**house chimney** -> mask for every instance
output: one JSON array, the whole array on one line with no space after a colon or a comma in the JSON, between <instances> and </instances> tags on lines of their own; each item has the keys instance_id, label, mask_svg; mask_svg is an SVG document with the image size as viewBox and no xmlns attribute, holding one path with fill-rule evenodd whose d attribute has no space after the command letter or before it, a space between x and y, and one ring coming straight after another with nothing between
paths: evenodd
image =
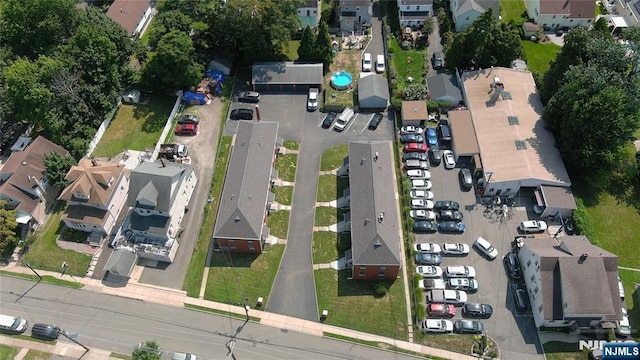
<instances>
[{"instance_id":1,"label":"house chimney","mask_svg":"<svg viewBox=\"0 0 640 360\"><path fill-rule=\"evenodd\" d=\"M384 212L380 212L380 213L378 217L378 222L381 223L383 222L384 216Z\"/></svg>"},{"instance_id":2,"label":"house chimney","mask_svg":"<svg viewBox=\"0 0 640 360\"><path fill-rule=\"evenodd\" d=\"M583 263L588 257L588 254L584 253L580 256L579 261L579 263Z\"/></svg>"},{"instance_id":3,"label":"house chimney","mask_svg":"<svg viewBox=\"0 0 640 360\"><path fill-rule=\"evenodd\" d=\"M375 152L374 157L374 161L377 161L379 157L379 153L377 152Z\"/></svg>"},{"instance_id":4,"label":"house chimney","mask_svg":"<svg viewBox=\"0 0 640 360\"><path fill-rule=\"evenodd\" d=\"M91 158L92 165L95 167L99 166L98 162L94 157L92 160Z\"/></svg>"},{"instance_id":5,"label":"house chimney","mask_svg":"<svg viewBox=\"0 0 640 360\"><path fill-rule=\"evenodd\" d=\"M361 165L364 165L365 161L365 158L361 158Z\"/></svg>"}]
</instances>

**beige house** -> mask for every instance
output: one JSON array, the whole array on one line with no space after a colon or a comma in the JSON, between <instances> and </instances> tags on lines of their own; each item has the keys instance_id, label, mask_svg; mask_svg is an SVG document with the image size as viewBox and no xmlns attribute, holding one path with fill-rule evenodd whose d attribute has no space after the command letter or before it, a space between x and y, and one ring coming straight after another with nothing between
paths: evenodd
<instances>
[{"instance_id":1,"label":"beige house","mask_svg":"<svg viewBox=\"0 0 640 360\"><path fill-rule=\"evenodd\" d=\"M426 101L422 100L416 101L403 101L401 109L402 125L408 125L419 126L423 124L427 121L428 117L428 111Z\"/></svg>"}]
</instances>

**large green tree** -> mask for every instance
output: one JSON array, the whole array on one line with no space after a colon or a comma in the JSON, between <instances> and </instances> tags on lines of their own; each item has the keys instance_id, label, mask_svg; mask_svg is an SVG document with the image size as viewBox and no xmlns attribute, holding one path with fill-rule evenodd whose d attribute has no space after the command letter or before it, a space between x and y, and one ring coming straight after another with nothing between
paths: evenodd
<instances>
[{"instance_id":1,"label":"large green tree","mask_svg":"<svg viewBox=\"0 0 640 360\"><path fill-rule=\"evenodd\" d=\"M0 257L6 258L11 255L17 244L18 240L15 231L17 227L16 212L8 209L4 200L0 200Z\"/></svg>"},{"instance_id":2,"label":"large green tree","mask_svg":"<svg viewBox=\"0 0 640 360\"><path fill-rule=\"evenodd\" d=\"M323 62L324 72L327 73L333 57L333 50L331 37L328 31L328 24L323 20L319 23L318 32L315 43L316 51L316 59Z\"/></svg>"},{"instance_id":3,"label":"large green tree","mask_svg":"<svg viewBox=\"0 0 640 360\"><path fill-rule=\"evenodd\" d=\"M161 353L158 343L154 340L149 340L144 343L136 346L132 354L132 360L161 360Z\"/></svg>"},{"instance_id":4,"label":"large green tree","mask_svg":"<svg viewBox=\"0 0 640 360\"><path fill-rule=\"evenodd\" d=\"M45 178L48 184L61 191L67 184L65 178L70 168L77 163L73 157L69 156L62 156L56 152L45 154L43 161L45 168Z\"/></svg>"},{"instance_id":5,"label":"large green tree","mask_svg":"<svg viewBox=\"0 0 640 360\"><path fill-rule=\"evenodd\" d=\"M308 25L303 31L299 47L297 51L298 55L298 61L311 61L316 60L315 53L316 53L315 48L315 36L312 29Z\"/></svg>"}]
</instances>

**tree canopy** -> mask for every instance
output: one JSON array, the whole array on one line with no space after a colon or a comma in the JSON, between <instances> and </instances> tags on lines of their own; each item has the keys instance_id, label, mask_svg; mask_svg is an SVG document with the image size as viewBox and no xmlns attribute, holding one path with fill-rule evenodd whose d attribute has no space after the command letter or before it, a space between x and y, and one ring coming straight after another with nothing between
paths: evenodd
<instances>
[{"instance_id":1,"label":"tree canopy","mask_svg":"<svg viewBox=\"0 0 640 360\"><path fill-rule=\"evenodd\" d=\"M149 340L144 343L136 346L132 354L132 360L161 360L161 353L158 343L154 340Z\"/></svg>"},{"instance_id":2,"label":"tree canopy","mask_svg":"<svg viewBox=\"0 0 640 360\"><path fill-rule=\"evenodd\" d=\"M299 47L297 51L298 55L298 61L311 61L315 59L315 43L316 39L312 29L308 25L303 31Z\"/></svg>"},{"instance_id":3,"label":"tree canopy","mask_svg":"<svg viewBox=\"0 0 640 360\"><path fill-rule=\"evenodd\" d=\"M67 184L65 178L70 168L78 162L72 156L63 156L55 152L45 154L43 161L45 168L45 178L48 184L59 190L63 189Z\"/></svg>"},{"instance_id":4,"label":"tree canopy","mask_svg":"<svg viewBox=\"0 0 640 360\"><path fill-rule=\"evenodd\" d=\"M10 253L14 250L18 240L15 231L17 227L16 214L15 210L10 210L6 207L6 203L4 200L0 200L0 257L6 258L12 254Z\"/></svg>"}]
</instances>

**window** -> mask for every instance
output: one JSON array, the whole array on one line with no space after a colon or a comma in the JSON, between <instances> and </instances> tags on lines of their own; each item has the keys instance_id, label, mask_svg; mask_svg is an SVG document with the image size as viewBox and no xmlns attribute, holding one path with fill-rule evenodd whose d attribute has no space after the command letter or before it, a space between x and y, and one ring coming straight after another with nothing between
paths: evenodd
<instances>
[{"instance_id":1,"label":"window","mask_svg":"<svg viewBox=\"0 0 640 360\"><path fill-rule=\"evenodd\" d=\"M416 10L420 10L420 6L418 6L420 5L416 6Z\"/></svg>"},{"instance_id":2,"label":"window","mask_svg":"<svg viewBox=\"0 0 640 360\"><path fill-rule=\"evenodd\" d=\"M556 17L556 15L554 15L553 14L552 19L555 19Z\"/></svg>"},{"instance_id":3,"label":"window","mask_svg":"<svg viewBox=\"0 0 640 360\"><path fill-rule=\"evenodd\" d=\"M251 251L255 251L255 246L254 241L248 241L248 249Z\"/></svg>"},{"instance_id":4,"label":"window","mask_svg":"<svg viewBox=\"0 0 640 360\"><path fill-rule=\"evenodd\" d=\"M508 116L508 119L509 125L519 125L519 121L517 116Z\"/></svg>"},{"instance_id":5,"label":"window","mask_svg":"<svg viewBox=\"0 0 640 360\"><path fill-rule=\"evenodd\" d=\"M515 141L516 148L519 150L524 150L528 147L526 147L526 143L523 141Z\"/></svg>"},{"instance_id":6,"label":"window","mask_svg":"<svg viewBox=\"0 0 640 360\"><path fill-rule=\"evenodd\" d=\"M538 312L541 313L542 313L543 309L543 305L541 304L538 308Z\"/></svg>"},{"instance_id":7,"label":"window","mask_svg":"<svg viewBox=\"0 0 640 360\"><path fill-rule=\"evenodd\" d=\"M539 292L539 288L536 286L534 290L534 294L537 294Z\"/></svg>"},{"instance_id":8,"label":"window","mask_svg":"<svg viewBox=\"0 0 640 360\"><path fill-rule=\"evenodd\" d=\"M310 12L308 9L307 12L306 16L310 16Z\"/></svg>"},{"instance_id":9,"label":"window","mask_svg":"<svg viewBox=\"0 0 640 360\"><path fill-rule=\"evenodd\" d=\"M528 266L526 267L530 267L531 263L531 260L530 259L528 260L526 265Z\"/></svg>"},{"instance_id":10,"label":"window","mask_svg":"<svg viewBox=\"0 0 640 360\"><path fill-rule=\"evenodd\" d=\"M366 265L360 265L360 270L366 270Z\"/></svg>"},{"instance_id":11,"label":"window","mask_svg":"<svg viewBox=\"0 0 640 360\"><path fill-rule=\"evenodd\" d=\"M359 273L359 277L364 277L365 276L365 272L364 271L360 271Z\"/></svg>"},{"instance_id":12,"label":"window","mask_svg":"<svg viewBox=\"0 0 640 360\"><path fill-rule=\"evenodd\" d=\"M535 275L532 275L530 279L532 283L533 282L535 281Z\"/></svg>"}]
</instances>

